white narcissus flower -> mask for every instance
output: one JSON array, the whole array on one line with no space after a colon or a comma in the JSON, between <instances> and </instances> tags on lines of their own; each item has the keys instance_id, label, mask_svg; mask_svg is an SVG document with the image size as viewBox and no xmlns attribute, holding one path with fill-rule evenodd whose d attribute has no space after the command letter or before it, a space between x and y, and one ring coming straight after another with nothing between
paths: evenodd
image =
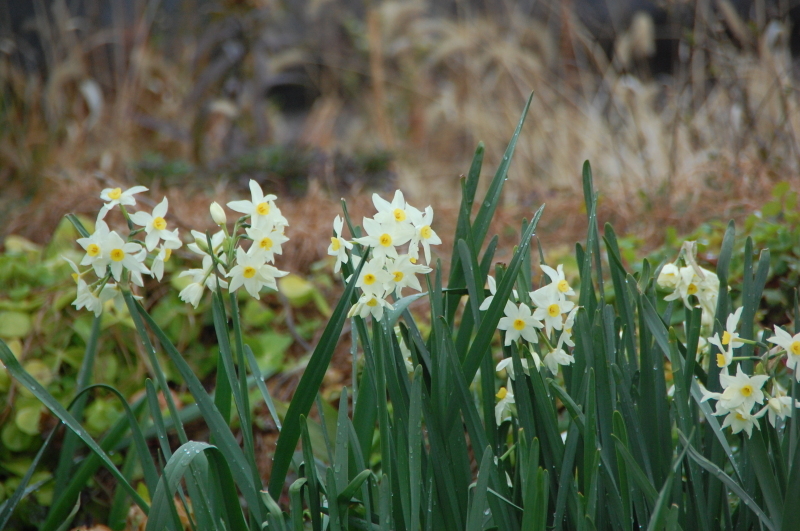
<instances>
[{"instance_id":1,"label":"white narcissus flower","mask_svg":"<svg viewBox=\"0 0 800 531\"><path fill-rule=\"evenodd\" d=\"M533 314L535 318L543 321L546 329L547 336L549 336L552 330L562 330L563 326L563 321L562 314L570 311L574 308L575 304L562 298L559 291L551 287L553 283L531 293L531 300L538 307Z\"/></svg>"},{"instance_id":2,"label":"white narcissus flower","mask_svg":"<svg viewBox=\"0 0 800 531\"><path fill-rule=\"evenodd\" d=\"M745 431L751 438L753 426L760 430L757 419L765 414L767 407L755 414L752 414L749 408L743 407L732 409L719 408L719 404L715 415L719 416L727 414L721 428L731 427L734 434Z\"/></svg>"},{"instance_id":3,"label":"white narcissus flower","mask_svg":"<svg viewBox=\"0 0 800 531\"><path fill-rule=\"evenodd\" d=\"M162 280L164 269L164 264L169 260L174 249L180 248L181 244L180 239L176 242L172 240L165 240L158 249L157 254L151 266L151 271L153 275L158 281Z\"/></svg>"},{"instance_id":4,"label":"white narcissus flower","mask_svg":"<svg viewBox=\"0 0 800 531\"><path fill-rule=\"evenodd\" d=\"M673 263L667 263L662 268L657 279L658 286L667 290L674 290L678 283L680 276L680 269Z\"/></svg>"},{"instance_id":5,"label":"white narcissus flower","mask_svg":"<svg viewBox=\"0 0 800 531\"><path fill-rule=\"evenodd\" d=\"M717 355L717 366L721 368L729 366L732 361L733 355L733 349L738 348L744 345L743 341L739 341L739 336L736 331L743 307L739 307L734 314L728 316L726 323L726 328L720 340L719 333L708 339L709 343L717 347L720 352Z\"/></svg>"},{"instance_id":6,"label":"white narcissus flower","mask_svg":"<svg viewBox=\"0 0 800 531\"><path fill-rule=\"evenodd\" d=\"M386 267L387 272L392 275L393 279L392 286L397 297L402 297L402 288L409 287L421 292L422 288L416 275L417 273L424 274L431 272L431 268L418 264L413 263L408 255L400 255L396 260L392 261L387 260Z\"/></svg>"},{"instance_id":7,"label":"white narcissus flower","mask_svg":"<svg viewBox=\"0 0 800 531\"><path fill-rule=\"evenodd\" d=\"M496 396L499 400L495 407L496 423L499 427L505 419L512 414L512 406L514 406L515 402L511 380L509 380L505 386L500 388Z\"/></svg>"},{"instance_id":8,"label":"white narcissus flower","mask_svg":"<svg viewBox=\"0 0 800 531\"><path fill-rule=\"evenodd\" d=\"M789 369L794 371L795 379L800 383L800 353L800 333L793 336L777 325L774 326L775 336L767 340L777 345L787 351L787 359L786 364Z\"/></svg>"},{"instance_id":9,"label":"white narcissus flower","mask_svg":"<svg viewBox=\"0 0 800 531\"><path fill-rule=\"evenodd\" d=\"M385 310L392 310L393 306L389 302L384 299L385 293L377 294L379 293L364 292L357 302L348 313L348 317L359 316L363 319L370 315L378 321L382 319Z\"/></svg>"},{"instance_id":10,"label":"white narcissus flower","mask_svg":"<svg viewBox=\"0 0 800 531\"><path fill-rule=\"evenodd\" d=\"M108 264L107 255L108 243L107 243L110 232L108 225L103 220L97 220L94 233L88 237L76 239L77 243L83 247L86 252L80 263L82 265L91 265L99 278L105 276L106 268Z\"/></svg>"},{"instance_id":11,"label":"white narcissus flower","mask_svg":"<svg viewBox=\"0 0 800 531\"><path fill-rule=\"evenodd\" d=\"M77 278L77 295L75 301L72 303L78 311L85 307L88 310L93 312L98 318L101 314L103 309L103 302L93 290L89 288L86 282L81 278Z\"/></svg>"},{"instance_id":12,"label":"white narcissus flower","mask_svg":"<svg viewBox=\"0 0 800 531\"><path fill-rule=\"evenodd\" d=\"M100 197L106 202L98 213L98 220L103 219L106 215L114 206L119 205L128 206L135 205L136 201L134 195L148 190L148 188L141 186L136 186L124 191L120 188L107 188L102 191Z\"/></svg>"},{"instance_id":13,"label":"white narcissus flower","mask_svg":"<svg viewBox=\"0 0 800 531\"><path fill-rule=\"evenodd\" d=\"M414 230L409 225L390 225L380 223L370 218L363 218L363 227L368 235L359 238L355 238L354 241L372 248L372 258L383 261L386 257L396 259L398 255L396 247L409 241Z\"/></svg>"},{"instance_id":14,"label":"white narcissus flower","mask_svg":"<svg viewBox=\"0 0 800 531\"><path fill-rule=\"evenodd\" d=\"M505 358L498 363L496 367L496 372L501 372L502 370L506 370L506 373L511 380L515 380L515 375L512 356L507 358ZM529 366L526 358L520 358L520 362L524 372L529 375ZM534 352L534 361L538 360L538 355ZM538 363L537 368L538 370Z\"/></svg>"},{"instance_id":15,"label":"white narcissus flower","mask_svg":"<svg viewBox=\"0 0 800 531\"><path fill-rule=\"evenodd\" d=\"M394 224L409 223L409 206L404 199L403 192L397 189L391 203L382 198L376 192L372 196L372 200L377 212L374 217L375 221L384 224L390 225Z\"/></svg>"},{"instance_id":16,"label":"white narcissus flower","mask_svg":"<svg viewBox=\"0 0 800 531\"><path fill-rule=\"evenodd\" d=\"M282 226L271 228L262 228L252 227L246 229L246 233L253 241L251 252L255 254L258 253L262 254L267 262L273 262L275 254L282 254L282 244L290 240L284 235Z\"/></svg>"},{"instance_id":17,"label":"white narcissus flower","mask_svg":"<svg viewBox=\"0 0 800 531\"><path fill-rule=\"evenodd\" d=\"M384 297L388 286L393 289L393 275L383 268L383 261L372 258L363 267L356 283L356 287L360 288L364 293L374 295L380 298Z\"/></svg>"},{"instance_id":18,"label":"white narcissus flower","mask_svg":"<svg viewBox=\"0 0 800 531\"><path fill-rule=\"evenodd\" d=\"M195 281L187 285L179 294L179 298L184 302L191 304L196 309L198 306L204 292L204 285L200 282ZM183 271L179 276L183 276L189 271Z\"/></svg>"},{"instance_id":19,"label":"white narcissus flower","mask_svg":"<svg viewBox=\"0 0 800 531\"><path fill-rule=\"evenodd\" d=\"M334 266L334 272L338 273L342 264L348 263L348 257L347 250L352 249L353 244L341 237L344 219L337 215L333 222L334 235L331 239L331 243L328 248L327 253L328 255L336 257L336 262Z\"/></svg>"},{"instance_id":20,"label":"white narcissus flower","mask_svg":"<svg viewBox=\"0 0 800 531\"><path fill-rule=\"evenodd\" d=\"M150 274L149 269L143 264L144 255L139 252L143 249L140 244L133 242L125 242L116 232L112 231L109 235L106 241L108 248L104 252L104 258L111 271L113 278L118 282L120 281L123 267L130 270L135 281L137 273L140 281L142 274Z\"/></svg>"},{"instance_id":21,"label":"white narcissus flower","mask_svg":"<svg viewBox=\"0 0 800 531\"><path fill-rule=\"evenodd\" d=\"M571 347L575 347L575 344L572 339L572 331L576 317L577 312L580 307L576 305L569 313L564 321L563 330L559 337L559 341Z\"/></svg>"},{"instance_id":22,"label":"white narcissus flower","mask_svg":"<svg viewBox=\"0 0 800 531\"><path fill-rule=\"evenodd\" d=\"M280 270L266 263L265 257L259 253L247 253L240 247L237 248L236 265L228 272L227 277L231 278L229 289L232 292L243 286L250 295L256 299L260 299L259 291L265 286L277 291L276 279L289 273Z\"/></svg>"},{"instance_id":23,"label":"white narcissus flower","mask_svg":"<svg viewBox=\"0 0 800 531\"><path fill-rule=\"evenodd\" d=\"M249 186L251 193L251 201L246 200L234 201L227 203L228 207L237 212L251 216L251 226L256 227L263 228L269 225L278 225L287 226L288 222L281 214L274 202L278 197L272 194L264 195L263 191L257 181L250 179Z\"/></svg>"},{"instance_id":24,"label":"white narcissus flower","mask_svg":"<svg viewBox=\"0 0 800 531\"><path fill-rule=\"evenodd\" d=\"M774 381L773 388L773 392L774 396L769 399L767 405L767 409L768 419L771 425L775 428L777 419L782 419L792 416L793 409L792 404L792 398L786 394L786 390L782 388ZM800 401L796 401L795 406L800 408Z\"/></svg>"},{"instance_id":25,"label":"white narcissus flower","mask_svg":"<svg viewBox=\"0 0 800 531\"><path fill-rule=\"evenodd\" d=\"M428 206L425 210L424 214L415 209L410 211L410 216L414 229L414 233L410 241L408 254L414 259L418 259L419 255L419 244L422 244L426 262L430 266L430 245L438 245L442 243L440 238L431 227L434 215L432 207Z\"/></svg>"},{"instance_id":26,"label":"white narcissus flower","mask_svg":"<svg viewBox=\"0 0 800 531\"><path fill-rule=\"evenodd\" d=\"M720 373L720 384L724 391L719 399L719 404L722 408L730 410L741 408L749 412L756 403L762 404L764 399L764 394L761 389L764 384L769 378L767 375L760 375L750 376L743 372L741 365L737 365L737 376L733 376L724 371Z\"/></svg>"},{"instance_id":27,"label":"white narcissus flower","mask_svg":"<svg viewBox=\"0 0 800 531\"><path fill-rule=\"evenodd\" d=\"M487 276L487 282L490 295L484 299L479 308L480 311L484 311L488 309L491 304L496 293L496 280L491 276ZM514 299L518 299L518 294L516 290L512 290Z\"/></svg>"},{"instance_id":28,"label":"white narcissus flower","mask_svg":"<svg viewBox=\"0 0 800 531\"><path fill-rule=\"evenodd\" d=\"M563 270L563 264L559 264L556 270L542 263L540 266L550 279L551 283L552 289L556 291L558 295L562 300L567 296L574 296L575 292L571 287L565 277Z\"/></svg>"},{"instance_id":29,"label":"white narcissus flower","mask_svg":"<svg viewBox=\"0 0 800 531\"><path fill-rule=\"evenodd\" d=\"M202 262L202 268L189 269L180 273L179 278L187 276L192 277L192 282L180 292L179 297L182 301L192 304L196 309L203 294L205 287L215 291L218 285L222 288L227 288L228 285L226 281L218 277L214 270L214 265L211 256L205 255ZM221 275L225 275L224 268L218 264L216 269ZM224 253L220 258L221 262L225 260Z\"/></svg>"},{"instance_id":30,"label":"white narcissus flower","mask_svg":"<svg viewBox=\"0 0 800 531\"><path fill-rule=\"evenodd\" d=\"M507 301L504 311L505 315L498 323L498 329L506 331L505 345L507 346L520 337L532 343L538 342L537 328L543 328L543 324L531 314L530 308L523 304L516 305L510 301Z\"/></svg>"},{"instance_id":31,"label":"white narcissus flower","mask_svg":"<svg viewBox=\"0 0 800 531\"><path fill-rule=\"evenodd\" d=\"M148 251L153 251L161 239L180 242L176 228L175 232L167 230L167 223L164 217L166 215L168 207L168 199L165 197L153 210L152 214L142 211L136 212L130 215L131 221L137 225L144 227L146 235L145 240L145 245Z\"/></svg>"},{"instance_id":32,"label":"white narcissus flower","mask_svg":"<svg viewBox=\"0 0 800 531\"><path fill-rule=\"evenodd\" d=\"M559 365L569 365L575 362L574 356L568 353L563 347L565 341L569 338L569 334L566 332L562 332L555 348L545 355L543 362L550 370L553 375L557 375Z\"/></svg>"}]
</instances>

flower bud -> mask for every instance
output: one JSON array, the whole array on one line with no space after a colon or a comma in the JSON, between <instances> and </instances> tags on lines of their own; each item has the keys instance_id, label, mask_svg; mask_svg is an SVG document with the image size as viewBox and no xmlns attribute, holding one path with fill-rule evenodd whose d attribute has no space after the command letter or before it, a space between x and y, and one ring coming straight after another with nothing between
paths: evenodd
<instances>
[{"instance_id":1,"label":"flower bud","mask_svg":"<svg viewBox=\"0 0 800 531\"><path fill-rule=\"evenodd\" d=\"M663 289L674 290L678 283L680 275L678 267L672 263L668 263L663 266L656 283Z\"/></svg>"},{"instance_id":2,"label":"flower bud","mask_svg":"<svg viewBox=\"0 0 800 531\"><path fill-rule=\"evenodd\" d=\"M217 225L221 226L225 226L227 221L226 215L222 207L216 202L212 202L210 206L210 213L213 220Z\"/></svg>"}]
</instances>

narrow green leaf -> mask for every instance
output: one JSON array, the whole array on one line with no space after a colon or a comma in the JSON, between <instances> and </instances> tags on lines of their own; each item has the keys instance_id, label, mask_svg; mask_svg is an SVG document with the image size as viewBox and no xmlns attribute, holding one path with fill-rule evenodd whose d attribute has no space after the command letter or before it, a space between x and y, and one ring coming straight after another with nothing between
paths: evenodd
<instances>
[{"instance_id":1,"label":"narrow green leaf","mask_svg":"<svg viewBox=\"0 0 800 531\"><path fill-rule=\"evenodd\" d=\"M78 499L72 509L63 522L55 531L66 531L70 528L71 524L80 508L81 504L80 503L80 499Z\"/></svg>"},{"instance_id":2,"label":"narrow green leaf","mask_svg":"<svg viewBox=\"0 0 800 531\"><path fill-rule=\"evenodd\" d=\"M493 465L492 461L493 455L491 448L487 447L485 448L478 473L477 482L473 494L466 522L466 531L482 531L485 517L484 512L487 502L487 491L489 483L489 468Z\"/></svg>"},{"instance_id":3,"label":"narrow green leaf","mask_svg":"<svg viewBox=\"0 0 800 531\"><path fill-rule=\"evenodd\" d=\"M215 502L219 504L218 511L222 519L227 525L227 529L239 529L243 530L247 528L241 509L238 496L228 464L224 455L217 447L202 442L192 441L183 445L176 450L166 465L153 497L153 504L148 519L146 530L153 531L163 530L170 518L169 506L180 483L194 461L200 459L207 459L214 473L214 482L219 488L221 499L215 498Z\"/></svg>"},{"instance_id":4,"label":"narrow green leaf","mask_svg":"<svg viewBox=\"0 0 800 531\"><path fill-rule=\"evenodd\" d=\"M302 450L304 462L304 468L305 476L308 481L309 507L312 523L312 529L315 531L322 531L320 488L320 484L317 473L317 469L309 434L308 421L304 415L301 415L301 424Z\"/></svg>"},{"instance_id":5,"label":"narrow green leaf","mask_svg":"<svg viewBox=\"0 0 800 531\"><path fill-rule=\"evenodd\" d=\"M293 482L289 489L290 505L291 509L290 514L292 526L292 531L304 531L303 506L302 490L307 482L307 478L300 478Z\"/></svg>"},{"instance_id":6,"label":"narrow green leaf","mask_svg":"<svg viewBox=\"0 0 800 531\"><path fill-rule=\"evenodd\" d=\"M529 97L523 109L520 119L504 154L502 162L498 168L494 177L487 190L486 195L473 224L473 231L475 246L476 249L480 249L482 245L489 228L490 223L498 206L503 186L507 176L509 166L513 157L514 151L533 97L533 91Z\"/></svg>"},{"instance_id":7,"label":"narrow green leaf","mask_svg":"<svg viewBox=\"0 0 800 531\"><path fill-rule=\"evenodd\" d=\"M714 477L718 479L738 497L759 519L759 520L767 529L774 530L778 529L770 519L759 506L747 493L739 484L715 464L707 459L694 448L690 445L688 440L684 434L679 433L681 441L687 450L688 456Z\"/></svg>"},{"instance_id":8,"label":"narrow green leaf","mask_svg":"<svg viewBox=\"0 0 800 531\"><path fill-rule=\"evenodd\" d=\"M0 360L16 380L30 391L55 415L80 437L83 442L98 456L109 471L119 482L120 486L128 491L134 501L146 514L149 510L149 506L141 497L111 461L104 451L66 409L56 400L47 391L40 383L24 370L6 343L0 340Z\"/></svg>"},{"instance_id":9,"label":"narrow green leaf","mask_svg":"<svg viewBox=\"0 0 800 531\"><path fill-rule=\"evenodd\" d=\"M780 528L782 524L783 512L783 497L769 459L762 435L757 432L746 440L745 444L748 456L752 463L752 468L754 471L765 500L770 516L775 528Z\"/></svg>"},{"instance_id":10,"label":"narrow green leaf","mask_svg":"<svg viewBox=\"0 0 800 531\"><path fill-rule=\"evenodd\" d=\"M302 376L285 417L284 425L277 442L269 486L270 495L274 498L279 497L300 435L300 415L307 415L325 375L345 321L351 298L355 290L355 284L366 261L360 262L338 303Z\"/></svg>"},{"instance_id":11,"label":"narrow green leaf","mask_svg":"<svg viewBox=\"0 0 800 531\"><path fill-rule=\"evenodd\" d=\"M510 263L506 273L497 285L497 290L490 306L483 315L483 320L462 366L466 381L472 381L481 363L483 356L488 352L494 333L500 320L504 314L503 310L510 295L522 262L522 256L530 244L531 239L543 211L544 205L537 211L522 238L521 242Z\"/></svg>"}]
</instances>

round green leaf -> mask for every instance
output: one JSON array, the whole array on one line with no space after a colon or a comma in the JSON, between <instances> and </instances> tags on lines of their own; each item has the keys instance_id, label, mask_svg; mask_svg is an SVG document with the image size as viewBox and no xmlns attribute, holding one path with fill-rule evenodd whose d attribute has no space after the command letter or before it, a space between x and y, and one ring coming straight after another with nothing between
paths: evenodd
<instances>
[{"instance_id":1,"label":"round green leaf","mask_svg":"<svg viewBox=\"0 0 800 531\"><path fill-rule=\"evenodd\" d=\"M5 447L9 450L16 452L20 452L28 449L31 445L33 441L33 437L19 430L15 423L9 423L11 422L5 424L0 433L0 439Z\"/></svg>"},{"instance_id":2,"label":"round green leaf","mask_svg":"<svg viewBox=\"0 0 800 531\"><path fill-rule=\"evenodd\" d=\"M15 418L15 422L20 431L29 435L36 435L40 433L41 406L31 406L27 407L21 408L16 412Z\"/></svg>"},{"instance_id":3,"label":"round green leaf","mask_svg":"<svg viewBox=\"0 0 800 531\"><path fill-rule=\"evenodd\" d=\"M0 337L8 339L25 337L30 332L32 324L30 316L25 313L14 311L4 311L0 313Z\"/></svg>"}]
</instances>

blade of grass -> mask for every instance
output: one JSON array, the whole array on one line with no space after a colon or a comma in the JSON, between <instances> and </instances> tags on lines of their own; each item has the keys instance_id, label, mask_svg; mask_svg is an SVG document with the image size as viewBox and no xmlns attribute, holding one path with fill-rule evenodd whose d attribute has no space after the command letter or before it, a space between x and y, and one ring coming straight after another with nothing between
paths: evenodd
<instances>
[{"instance_id":1,"label":"blade of grass","mask_svg":"<svg viewBox=\"0 0 800 531\"><path fill-rule=\"evenodd\" d=\"M481 363L483 357L489 350L497 325L504 314L503 310L506 302L510 296L520 268L522 264L522 258L530 244L531 239L545 206L541 206L537 211L522 237L521 242L510 263L506 273L498 284L496 293L490 306L483 315L483 321L478 329L476 337L471 346L462 365L466 381L472 381Z\"/></svg>"},{"instance_id":2,"label":"blade of grass","mask_svg":"<svg viewBox=\"0 0 800 531\"><path fill-rule=\"evenodd\" d=\"M718 479L728 488L758 517L760 522L768 529L775 531L778 529L771 520L758 505L737 482L716 465L701 454L691 445L685 435L679 432L680 440L688 452L688 456L714 477Z\"/></svg>"},{"instance_id":3,"label":"blade of grass","mask_svg":"<svg viewBox=\"0 0 800 531\"><path fill-rule=\"evenodd\" d=\"M291 459L300 436L300 415L307 415L326 372L343 327L355 288L355 284L366 261L362 260L357 268L340 299L298 384L285 418L284 425L277 442L269 486L270 495L275 499L280 496Z\"/></svg>"},{"instance_id":4,"label":"blade of grass","mask_svg":"<svg viewBox=\"0 0 800 531\"><path fill-rule=\"evenodd\" d=\"M76 433L79 437L99 458L113 476L118 480L121 487L127 490L137 505L147 514L149 506L141 497L111 461L105 452L100 446L63 406L49 394L45 388L26 371L22 367L6 343L0 340L0 360L19 383L28 389L57 417Z\"/></svg>"}]
</instances>

